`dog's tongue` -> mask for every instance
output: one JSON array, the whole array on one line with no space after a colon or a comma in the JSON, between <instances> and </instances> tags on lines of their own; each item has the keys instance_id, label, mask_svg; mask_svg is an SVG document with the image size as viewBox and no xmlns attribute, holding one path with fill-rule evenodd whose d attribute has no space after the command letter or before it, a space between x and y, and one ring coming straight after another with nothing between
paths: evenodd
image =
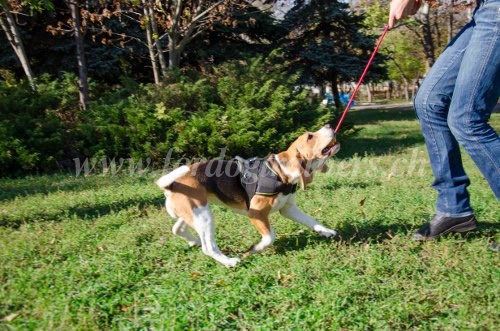
<instances>
[{"instance_id":1,"label":"dog's tongue","mask_svg":"<svg viewBox=\"0 0 500 331\"><path fill-rule=\"evenodd\" d=\"M326 147L333 147L331 146L335 145L336 141L336 137L334 136L332 140L330 142Z\"/></svg>"}]
</instances>

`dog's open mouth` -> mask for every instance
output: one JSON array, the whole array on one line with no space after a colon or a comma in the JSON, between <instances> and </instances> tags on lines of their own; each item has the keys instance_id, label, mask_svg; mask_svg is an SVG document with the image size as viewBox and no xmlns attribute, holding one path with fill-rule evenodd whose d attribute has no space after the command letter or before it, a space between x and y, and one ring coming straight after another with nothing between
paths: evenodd
<instances>
[{"instance_id":1,"label":"dog's open mouth","mask_svg":"<svg viewBox=\"0 0 500 331\"><path fill-rule=\"evenodd\" d=\"M335 139L332 139L332 140L321 152L322 155L327 157L330 156L338 151L340 147L340 143L336 143Z\"/></svg>"}]
</instances>

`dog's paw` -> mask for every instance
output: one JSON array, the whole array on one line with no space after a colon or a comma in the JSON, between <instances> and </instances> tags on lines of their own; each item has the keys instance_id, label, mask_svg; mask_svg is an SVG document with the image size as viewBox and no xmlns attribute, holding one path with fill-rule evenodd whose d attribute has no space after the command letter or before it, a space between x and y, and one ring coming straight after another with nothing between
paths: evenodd
<instances>
[{"instance_id":1,"label":"dog's paw","mask_svg":"<svg viewBox=\"0 0 500 331\"><path fill-rule=\"evenodd\" d=\"M314 230L321 235L327 238L330 237L334 236L337 234L336 231L332 230L327 228L322 225L316 225L315 227L314 225Z\"/></svg>"},{"instance_id":2,"label":"dog's paw","mask_svg":"<svg viewBox=\"0 0 500 331\"><path fill-rule=\"evenodd\" d=\"M188 244L190 247L194 247L201 246L201 242L198 240L194 241L194 240L192 241L188 241Z\"/></svg>"},{"instance_id":3,"label":"dog's paw","mask_svg":"<svg viewBox=\"0 0 500 331\"><path fill-rule=\"evenodd\" d=\"M235 267L241 260L238 258L228 258L222 263L227 267Z\"/></svg>"}]
</instances>

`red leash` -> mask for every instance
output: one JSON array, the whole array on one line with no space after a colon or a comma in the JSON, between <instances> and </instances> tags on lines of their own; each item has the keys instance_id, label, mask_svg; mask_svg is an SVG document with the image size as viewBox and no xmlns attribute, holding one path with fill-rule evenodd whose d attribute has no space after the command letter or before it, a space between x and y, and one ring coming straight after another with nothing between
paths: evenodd
<instances>
[{"instance_id":1,"label":"red leash","mask_svg":"<svg viewBox=\"0 0 500 331\"><path fill-rule=\"evenodd\" d=\"M361 84L375 56L382 41L386 34L389 29L389 25L386 25L385 29L380 37L374 50L361 76L355 88L345 109L334 131L335 134L337 134L342 123L352 103Z\"/></svg>"}]
</instances>

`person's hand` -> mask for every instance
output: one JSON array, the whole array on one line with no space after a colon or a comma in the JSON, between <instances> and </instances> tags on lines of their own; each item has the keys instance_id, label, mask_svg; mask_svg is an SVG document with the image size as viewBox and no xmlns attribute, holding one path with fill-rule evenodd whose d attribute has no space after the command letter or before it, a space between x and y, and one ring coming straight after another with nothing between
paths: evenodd
<instances>
[{"instance_id":1,"label":"person's hand","mask_svg":"<svg viewBox=\"0 0 500 331\"><path fill-rule=\"evenodd\" d=\"M392 0L390 6L390 11L388 24L391 29L397 21L408 16L416 14L421 5L422 0Z\"/></svg>"}]
</instances>

